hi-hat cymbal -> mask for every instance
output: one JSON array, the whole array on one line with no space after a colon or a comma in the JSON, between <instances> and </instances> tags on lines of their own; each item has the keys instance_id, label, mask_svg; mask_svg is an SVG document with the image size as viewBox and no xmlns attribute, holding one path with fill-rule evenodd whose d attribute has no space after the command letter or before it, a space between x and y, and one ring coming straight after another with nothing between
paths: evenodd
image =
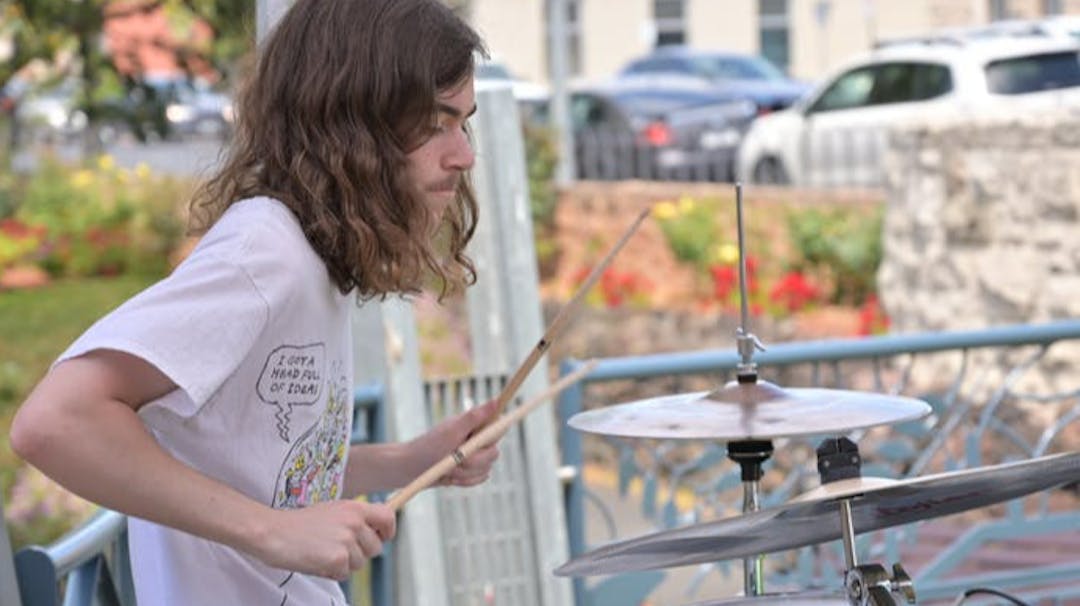
<instances>
[{"instance_id":1,"label":"hi-hat cymbal","mask_svg":"<svg viewBox=\"0 0 1080 606\"><path fill-rule=\"evenodd\" d=\"M647 570L742 558L837 540L842 537L839 502L846 500L850 503L854 533L862 533L956 513L1001 502L1080 479L1080 452L1046 456L1026 461L958 471L875 485L866 481L861 489L852 481L831 495L828 488L818 493L824 495L742 515L656 533L604 546L569 561L554 571L559 576L581 576Z\"/></svg>"},{"instance_id":2,"label":"hi-hat cymbal","mask_svg":"<svg viewBox=\"0 0 1080 606\"><path fill-rule=\"evenodd\" d=\"M876 425L909 421L926 415L932 410L925 402L910 398L865 392L811 388L782 389L769 381L743 384L732 382L714 391L664 396L600 408L576 414L569 419L569 426L582 431L625 437L736 440L756 440L806 435L839 434Z\"/></svg>"}]
</instances>

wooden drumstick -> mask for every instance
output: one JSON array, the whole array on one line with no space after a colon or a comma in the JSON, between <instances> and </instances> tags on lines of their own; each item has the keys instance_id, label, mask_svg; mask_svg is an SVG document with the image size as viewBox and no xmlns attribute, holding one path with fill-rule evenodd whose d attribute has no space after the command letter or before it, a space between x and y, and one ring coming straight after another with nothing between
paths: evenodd
<instances>
[{"instance_id":1,"label":"wooden drumstick","mask_svg":"<svg viewBox=\"0 0 1080 606\"><path fill-rule=\"evenodd\" d=\"M507 404L541 357L550 347L553 340L571 314L576 312L584 300L586 295L603 273L614 258L638 228L651 211L650 207L643 210L607 254L586 278L574 296L559 312L529 355L510 378L507 384L497 397L496 416L504 411Z\"/></svg>"},{"instance_id":2,"label":"wooden drumstick","mask_svg":"<svg viewBox=\"0 0 1080 606\"><path fill-rule=\"evenodd\" d=\"M498 441L513 424L520 421L535 408L558 394L563 390L581 379L596 366L597 361L593 360L586 363L574 372L564 376L537 396L506 414L499 417L475 434L450 454L446 456L388 499L387 504L395 511L399 511L404 504L422 490L431 486L478 450Z\"/></svg>"}]
</instances>

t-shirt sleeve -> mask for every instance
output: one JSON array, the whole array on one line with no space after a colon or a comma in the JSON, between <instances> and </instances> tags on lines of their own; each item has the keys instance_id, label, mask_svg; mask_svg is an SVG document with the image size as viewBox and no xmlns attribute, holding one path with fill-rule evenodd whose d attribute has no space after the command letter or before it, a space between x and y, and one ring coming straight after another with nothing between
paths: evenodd
<instances>
[{"instance_id":1,"label":"t-shirt sleeve","mask_svg":"<svg viewBox=\"0 0 1080 606\"><path fill-rule=\"evenodd\" d=\"M61 355L56 363L99 349L117 350L134 355L150 363L170 378L186 394L186 398L167 398L174 412L184 417L194 415L237 368L253 346L267 322L268 305L248 274L234 262L206 250L187 259L168 277L135 296L94 324Z\"/></svg>"}]
</instances>

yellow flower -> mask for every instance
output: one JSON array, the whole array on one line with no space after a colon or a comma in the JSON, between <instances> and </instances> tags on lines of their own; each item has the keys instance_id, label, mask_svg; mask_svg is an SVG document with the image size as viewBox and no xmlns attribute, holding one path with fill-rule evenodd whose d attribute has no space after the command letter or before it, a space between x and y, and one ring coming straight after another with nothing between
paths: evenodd
<instances>
[{"instance_id":1,"label":"yellow flower","mask_svg":"<svg viewBox=\"0 0 1080 606\"><path fill-rule=\"evenodd\" d=\"M70 181L75 188L81 189L87 187L92 184L94 176L91 171L85 169L81 169L72 174Z\"/></svg>"},{"instance_id":2,"label":"yellow flower","mask_svg":"<svg viewBox=\"0 0 1080 606\"><path fill-rule=\"evenodd\" d=\"M674 203L668 201L664 201L656 204L653 209L653 215L660 220L666 220L674 217L679 213Z\"/></svg>"},{"instance_id":3,"label":"yellow flower","mask_svg":"<svg viewBox=\"0 0 1080 606\"><path fill-rule=\"evenodd\" d=\"M678 209L680 213L685 214L690 212L694 209L695 203L692 197L683 195L679 200L678 205Z\"/></svg>"},{"instance_id":4,"label":"yellow flower","mask_svg":"<svg viewBox=\"0 0 1080 606\"><path fill-rule=\"evenodd\" d=\"M107 154L103 154L97 157L97 164L99 169L107 172L112 170L115 166L115 160L111 155Z\"/></svg>"},{"instance_id":5,"label":"yellow flower","mask_svg":"<svg viewBox=\"0 0 1080 606\"><path fill-rule=\"evenodd\" d=\"M134 170L136 175L139 179L144 179L148 178L151 174L151 170L149 166L144 162L139 162L136 166Z\"/></svg>"},{"instance_id":6,"label":"yellow flower","mask_svg":"<svg viewBox=\"0 0 1080 606\"><path fill-rule=\"evenodd\" d=\"M716 260L725 265L735 264L739 258L739 251L737 245L730 243L725 243L716 246L714 252Z\"/></svg>"}]
</instances>

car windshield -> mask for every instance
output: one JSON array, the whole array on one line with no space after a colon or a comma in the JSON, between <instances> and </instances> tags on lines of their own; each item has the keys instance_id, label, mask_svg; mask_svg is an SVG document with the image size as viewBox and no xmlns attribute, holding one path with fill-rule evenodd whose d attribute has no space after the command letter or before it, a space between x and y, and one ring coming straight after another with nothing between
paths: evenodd
<instances>
[{"instance_id":1,"label":"car windshield","mask_svg":"<svg viewBox=\"0 0 1080 606\"><path fill-rule=\"evenodd\" d=\"M991 62L986 67L986 76L990 92L1005 95L1012 95L1080 86L1080 61L1076 52L1068 51L1012 58Z\"/></svg>"},{"instance_id":2,"label":"car windshield","mask_svg":"<svg viewBox=\"0 0 1080 606\"><path fill-rule=\"evenodd\" d=\"M770 62L760 57L752 56L742 57L718 55L698 57L694 59L695 70L711 79L724 80L730 79L775 81L786 80L784 74Z\"/></svg>"},{"instance_id":3,"label":"car windshield","mask_svg":"<svg viewBox=\"0 0 1080 606\"><path fill-rule=\"evenodd\" d=\"M666 91L661 89L616 93L615 99L627 114L642 116L658 116L677 110L719 103L727 100L723 97L703 92L675 91Z\"/></svg>"}]
</instances>

